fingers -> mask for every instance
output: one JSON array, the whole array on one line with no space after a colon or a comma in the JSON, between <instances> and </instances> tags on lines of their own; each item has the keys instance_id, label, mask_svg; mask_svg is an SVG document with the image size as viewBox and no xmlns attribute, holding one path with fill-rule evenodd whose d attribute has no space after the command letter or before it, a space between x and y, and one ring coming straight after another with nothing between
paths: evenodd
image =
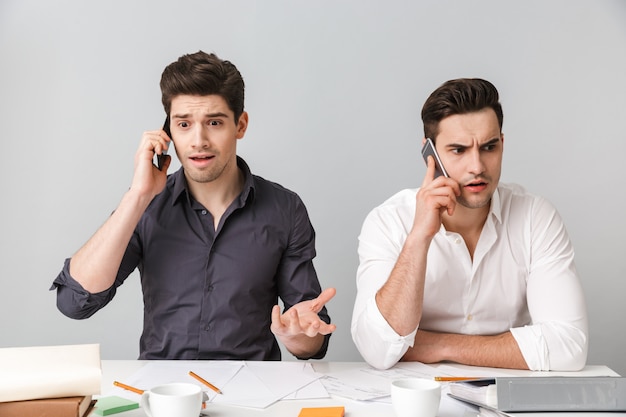
<instances>
[{"instance_id":1,"label":"fingers","mask_svg":"<svg viewBox=\"0 0 626 417\"><path fill-rule=\"evenodd\" d=\"M297 310L294 308L289 309L288 311L281 315L279 306L275 305L272 310L272 318L271 329L273 333L277 335L290 336L306 333L306 331L302 328Z\"/></svg>"},{"instance_id":2,"label":"fingers","mask_svg":"<svg viewBox=\"0 0 626 417\"><path fill-rule=\"evenodd\" d=\"M166 153L169 147L171 140L167 134L162 130L156 131L147 131L143 133L141 142L140 147L140 152L145 155L146 160L153 157L151 156L155 154L160 155Z\"/></svg>"},{"instance_id":3,"label":"fingers","mask_svg":"<svg viewBox=\"0 0 626 417\"><path fill-rule=\"evenodd\" d=\"M337 327L333 324L328 324L321 320L317 315L310 317L311 313L305 313L304 316L300 315L296 308L292 308L281 315L279 306L275 305L272 310L271 315L271 330L274 334L284 336L295 336L303 334L309 337L314 337L319 334L325 335L333 332Z\"/></svg>"},{"instance_id":4,"label":"fingers","mask_svg":"<svg viewBox=\"0 0 626 417\"><path fill-rule=\"evenodd\" d=\"M422 186L422 188L424 188L432 182L435 178L435 173L436 167L434 158L430 154L427 158L427 167L426 174L423 181Z\"/></svg>"},{"instance_id":5,"label":"fingers","mask_svg":"<svg viewBox=\"0 0 626 417\"><path fill-rule=\"evenodd\" d=\"M280 328L284 325L282 325L280 310L280 306L276 305L272 308L271 315L271 325L272 329L275 327Z\"/></svg>"},{"instance_id":6,"label":"fingers","mask_svg":"<svg viewBox=\"0 0 626 417\"><path fill-rule=\"evenodd\" d=\"M335 331L336 329L336 325L332 324L328 324L322 321L320 321L320 325L318 329L317 330L317 334L327 335Z\"/></svg>"},{"instance_id":7,"label":"fingers","mask_svg":"<svg viewBox=\"0 0 626 417\"><path fill-rule=\"evenodd\" d=\"M456 197L460 195L460 188L457 182L451 178L441 177L435 178L436 165L433 157L430 154L427 158L427 171L422 184L418 197L424 201L427 206L438 211L445 209L449 215L453 214L456 204Z\"/></svg>"},{"instance_id":8,"label":"fingers","mask_svg":"<svg viewBox=\"0 0 626 417\"><path fill-rule=\"evenodd\" d=\"M317 317L310 321L302 320L296 309L291 308L285 315L289 315L289 320L288 331L290 335L304 334L309 337L314 337L320 334L324 335L333 332L335 326L327 324Z\"/></svg>"},{"instance_id":9,"label":"fingers","mask_svg":"<svg viewBox=\"0 0 626 417\"><path fill-rule=\"evenodd\" d=\"M317 313L323 308L325 304L333 298L336 294L336 289L331 287L324 290L320 294L316 299L312 300L311 310Z\"/></svg>"},{"instance_id":10,"label":"fingers","mask_svg":"<svg viewBox=\"0 0 626 417\"><path fill-rule=\"evenodd\" d=\"M295 335L299 334L304 333L308 335L307 331L301 326L300 319L296 308L291 308L284 314L288 317L287 332L291 335Z\"/></svg>"},{"instance_id":11,"label":"fingers","mask_svg":"<svg viewBox=\"0 0 626 417\"><path fill-rule=\"evenodd\" d=\"M171 140L167 134L163 130L157 131L145 132L144 135L149 144L149 147L151 147L155 154L160 155L167 152L170 144Z\"/></svg>"},{"instance_id":12,"label":"fingers","mask_svg":"<svg viewBox=\"0 0 626 417\"><path fill-rule=\"evenodd\" d=\"M163 154L162 165L161 171L166 172L167 172L169 167L171 163L171 156L166 154Z\"/></svg>"},{"instance_id":13,"label":"fingers","mask_svg":"<svg viewBox=\"0 0 626 417\"><path fill-rule=\"evenodd\" d=\"M457 203L457 196L460 195L460 189L458 184L454 179L441 176L434 179L435 166L433 157L429 157L427 161L427 173L422 184L416 196L416 202L414 222L412 231L423 238L429 239L433 237L440 229L442 221L442 214L447 213L450 217L454 214Z\"/></svg>"}]
</instances>

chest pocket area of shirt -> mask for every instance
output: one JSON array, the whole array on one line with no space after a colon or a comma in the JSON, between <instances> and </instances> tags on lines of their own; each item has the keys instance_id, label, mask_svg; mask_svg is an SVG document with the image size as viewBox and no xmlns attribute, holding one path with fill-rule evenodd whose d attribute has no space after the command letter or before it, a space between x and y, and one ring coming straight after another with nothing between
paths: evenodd
<instances>
[{"instance_id":1,"label":"chest pocket area of shirt","mask_svg":"<svg viewBox=\"0 0 626 417\"><path fill-rule=\"evenodd\" d=\"M236 281L240 292L249 292L251 296L260 289L267 293L267 288L271 286L286 245L286 241L279 232L269 225L258 226L239 230L234 234L218 236L211 250L208 268L209 280L217 284L225 280Z\"/></svg>"}]
</instances>

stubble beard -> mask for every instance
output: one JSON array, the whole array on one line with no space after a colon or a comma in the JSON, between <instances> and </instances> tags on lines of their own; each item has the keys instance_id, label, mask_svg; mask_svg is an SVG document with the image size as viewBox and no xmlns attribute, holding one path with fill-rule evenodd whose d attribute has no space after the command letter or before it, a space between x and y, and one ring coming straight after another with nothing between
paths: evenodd
<instances>
[{"instance_id":1,"label":"stubble beard","mask_svg":"<svg viewBox=\"0 0 626 417\"><path fill-rule=\"evenodd\" d=\"M221 163L219 159L220 155L216 152L213 152L215 160L214 160L212 165L205 169L198 169L192 166L184 167L186 176L192 181L198 183L208 183L212 182L216 180L222 176L226 169L228 164Z\"/></svg>"},{"instance_id":2,"label":"stubble beard","mask_svg":"<svg viewBox=\"0 0 626 417\"><path fill-rule=\"evenodd\" d=\"M478 209L483 208L490 205L491 201L494 191L491 191L488 195L479 200L473 200L471 201L464 197L462 192L456 199L457 203L464 207L471 209ZM481 176L479 179L484 181L489 184L493 184L491 178L483 177Z\"/></svg>"},{"instance_id":3,"label":"stubble beard","mask_svg":"<svg viewBox=\"0 0 626 417\"><path fill-rule=\"evenodd\" d=\"M471 209L477 209L482 208L489 205L490 204L492 195L490 195L486 198L482 200L474 201L469 201L461 195L457 197L457 203L464 207Z\"/></svg>"},{"instance_id":4,"label":"stubble beard","mask_svg":"<svg viewBox=\"0 0 626 417\"><path fill-rule=\"evenodd\" d=\"M191 180L197 183L206 183L213 182L221 176L225 170L226 166L220 166L218 167L214 167L210 169L206 170L199 170L195 169L187 171L187 174Z\"/></svg>"}]
</instances>

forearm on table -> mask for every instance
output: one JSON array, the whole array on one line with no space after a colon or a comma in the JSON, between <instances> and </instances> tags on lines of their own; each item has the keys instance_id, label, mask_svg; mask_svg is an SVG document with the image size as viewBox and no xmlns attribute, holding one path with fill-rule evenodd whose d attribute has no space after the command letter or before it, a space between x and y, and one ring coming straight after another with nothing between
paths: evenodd
<instances>
[{"instance_id":1,"label":"forearm on table","mask_svg":"<svg viewBox=\"0 0 626 417\"><path fill-rule=\"evenodd\" d=\"M527 364L516 341L510 332L490 336L476 335L466 335L446 333L439 333L422 330L417 331L414 346L407 351L401 361L419 361L425 363L432 363L444 361L450 361L462 364L478 366L517 369L529 369Z\"/></svg>"}]
</instances>

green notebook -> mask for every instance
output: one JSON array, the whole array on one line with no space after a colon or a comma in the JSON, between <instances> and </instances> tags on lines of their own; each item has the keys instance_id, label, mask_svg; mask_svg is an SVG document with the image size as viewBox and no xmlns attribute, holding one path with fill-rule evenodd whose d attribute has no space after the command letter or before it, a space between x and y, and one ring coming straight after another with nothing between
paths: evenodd
<instances>
[{"instance_id":1,"label":"green notebook","mask_svg":"<svg viewBox=\"0 0 626 417\"><path fill-rule=\"evenodd\" d=\"M139 404L130 400L117 396L110 396L106 397L102 397L97 400L94 411L95 414L104 416L122 412L134 409L139 408Z\"/></svg>"}]
</instances>

